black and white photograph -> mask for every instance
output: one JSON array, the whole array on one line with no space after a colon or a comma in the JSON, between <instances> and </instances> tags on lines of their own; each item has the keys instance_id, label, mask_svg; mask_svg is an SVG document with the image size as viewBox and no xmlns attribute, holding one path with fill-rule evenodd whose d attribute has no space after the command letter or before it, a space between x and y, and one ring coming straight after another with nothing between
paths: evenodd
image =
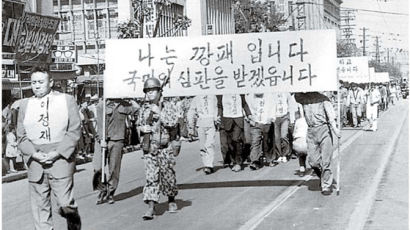
<instances>
[{"instance_id":1,"label":"black and white photograph","mask_svg":"<svg viewBox=\"0 0 410 230\"><path fill-rule=\"evenodd\" d=\"M8 230L211 230L362 230L409 230L409 0L2 0L2 135L1 229Z\"/></svg>"}]
</instances>

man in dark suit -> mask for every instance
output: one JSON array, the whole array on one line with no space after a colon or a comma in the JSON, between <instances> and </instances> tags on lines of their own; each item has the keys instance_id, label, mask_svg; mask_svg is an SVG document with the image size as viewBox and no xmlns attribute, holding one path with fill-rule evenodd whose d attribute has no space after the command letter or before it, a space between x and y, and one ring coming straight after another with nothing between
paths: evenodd
<instances>
[{"instance_id":1,"label":"man in dark suit","mask_svg":"<svg viewBox=\"0 0 410 230\"><path fill-rule=\"evenodd\" d=\"M239 95L234 94L230 95L217 95L218 103L218 117L221 117L220 133L221 149L222 154L224 162L224 165L233 164L232 171L237 172L242 170L242 165L243 161L242 156L242 151L244 140L244 119L243 110L245 112L247 119L251 117L251 112L247 103L244 95Z\"/></svg>"},{"instance_id":2,"label":"man in dark suit","mask_svg":"<svg viewBox=\"0 0 410 230\"><path fill-rule=\"evenodd\" d=\"M67 219L68 230L81 229L81 222L76 203L73 197L73 176L75 169L75 157L74 151L81 134L79 111L75 100L72 96L51 90L53 83L50 74L47 69L36 67L31 71L31 85L35 96L22 100L18 116L17 133L19 148L23 154L28 166L28 177L32 212L34 220L35 229L52 229L51 193L55 194L60 215Z\"/></svg>"}]
</instances>

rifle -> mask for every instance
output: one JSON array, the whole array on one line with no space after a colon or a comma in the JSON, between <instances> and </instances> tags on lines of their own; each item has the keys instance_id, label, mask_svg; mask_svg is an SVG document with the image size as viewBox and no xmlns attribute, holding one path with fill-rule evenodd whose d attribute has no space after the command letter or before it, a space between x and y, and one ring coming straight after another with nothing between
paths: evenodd
<instances>
[{"instance_id":1,"label":"rifle","mask_svg":"<svg viewBox=\"0 0 410 230\"><path fill-rule=\"evenodd\" d=\"M150 133L145 133L143 137L142 146L142 148L144 153L148 153L150 149ZM163 82L160 87L159 93L160 93L159 97L158 97L157 101L154 101L154 104L158 104L162 96L162 92L164 87L169 83L170 76L168 76ZM154 111L153 113L152 109L148 117L147 122L148 125L152 126L153 122Z\"/></svg>"}]
</instances>

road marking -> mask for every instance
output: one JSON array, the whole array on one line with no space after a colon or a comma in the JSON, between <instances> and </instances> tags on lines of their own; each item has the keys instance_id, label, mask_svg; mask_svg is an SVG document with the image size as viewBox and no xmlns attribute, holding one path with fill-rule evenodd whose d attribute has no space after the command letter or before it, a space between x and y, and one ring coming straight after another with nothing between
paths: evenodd
<instances>
[{"instance_id":1,"label":"road marking","mask_svg":"<svg viewBox=\"0 0 410 230\"><path fill-rule=\"evenodd\" d=\"M283 192L274 200L262 210L243 225L241 227L239 230L252 230L256 228L263 220L273 212L298 190L300 189L302 184L309 180L313 178L313 176L309 175L305 176L304 180L296 183L288 188ZM340 153L349 146L355 140L359 137L363 130L356 133L344 142L342 144L340 147ZM337 148L333 153L334 159L337 154Z\"/></svg>"},{"instance_id":2,"label":"road marking","mask_svg":"<svg viewBox=\"0 0 410 230\"><path fill-rule=\"evenodd\" d=\"M379 167L377 172L368 191L365 195L360 201L351 215L349 219L349 223L346 229L349 230L360 230L364 229L365 225L374 201L377 191L379 185L388 164L390 158L395 149L396 144L399 138L399 134L400 134L404 126L403 125L407 118L407 112L400 123L399 129L395 129L395 131L393 134L393 138L389 141L387 149L387 153L382 156L382 160L381 167Z\"/></svg>"}]
</instances>

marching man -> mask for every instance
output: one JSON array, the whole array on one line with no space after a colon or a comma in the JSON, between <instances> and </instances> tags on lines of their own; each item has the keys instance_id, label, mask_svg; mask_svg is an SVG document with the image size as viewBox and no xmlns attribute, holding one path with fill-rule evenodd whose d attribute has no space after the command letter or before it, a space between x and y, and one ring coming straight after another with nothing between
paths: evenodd
<instances>
[{"instance_id":1,"label":"marching man","mask_svg":"<svg viewBox=\"0 0 410 230\"><path fill-rule=\"evenodd\" d=\"M141 141L144 152L143 157L145 165L145 169L146 183L143 190L143 201L150 206L143 216L143 220L153 220L155 213L155 206L158 202L160 192L167 196L169 207L168 211L172 213L177 211L177 205L175 201L175 197L178 193L177 189L176 176L174 168L176 162L175 158L179 153L181 144L178 123L177 115L173 116L169 116L170 112L166 110L178 111L178 108L173 107L174 103L170 103L162 108L160 100L161 96L161 85L159 80L155 78L148 78L144 84L145 102L142 106L139 113L137 128L140 133Z\"/></svg>"},{"instance_id":2,"label":"marching man","mask_svg":"<svg viewBox=\"0 0 410 230\"><path fill-rule=\"evenodd\" d=\"M303 109L307 125L308 125L307 138L307 145L308 161L311 167L321 180L320 184L321 186L323 195L330 195L332 192L333 175L331 170L331 166L333 151L333 146L336 138L340 138L340 131L336 126L335 113L332 105L327 97L320 93L316 92L311 92L307 93L295 93L295 100L299 103L303 105Z\"/></svg>"},{"instance_id":3,"label":"marching man","mask_svg":"<svg viewBox=\"0 0 410 230\"><path fill-rule=\"evenodd\" d=\"M67 219L67 229L72 230L81 229L81 220L78 211L78 206L74 199L74 194L73 189L74 183L73 176L75 169L75 150L81 134L79 110L74 98L75 97L52 90L53 80L48 70L44 68L36 67L31 71L31 85L34 96L22 101L18 116L17 131L17 135L19 143L19 148L22 152L29 168L28 173L29 188L32 212L34 220L34 229L38 230L43 229L53 229L51 194L56 197L59 214Z\"/></svg>"},{"instance_id":4,"label":"marching man","mask_svg":"<svg viewBox=\"0 0 410 230\"><path fill-rule=\"evenodd\" d=\"M371 88L368 94L367 107L366 111L367 111L367 118L369 121L370 125L370 129L371 131L375 131L378 129L377 128L378 106L381 100L381 96L379 90L376 88L374 82L371 86Z\"/></svg>"},{"instance_id":5,"label":"marching man","mask_svg":"<svg viewBox=\"0 0 410 230\"><path fill-rule=\"evenodd\" d=\"M197 127L200 146L200 153L204 167L204 174L210 174L214 172L213 163L215 151L215 147L216 127L220 122L220 118L218 118L217 99L215 95L201 95L195 97L192 102L187 115L188 119L189 135L194 137L194 120L196 116L197 118L196 125Z\"/></svg>"}]
</instances>

